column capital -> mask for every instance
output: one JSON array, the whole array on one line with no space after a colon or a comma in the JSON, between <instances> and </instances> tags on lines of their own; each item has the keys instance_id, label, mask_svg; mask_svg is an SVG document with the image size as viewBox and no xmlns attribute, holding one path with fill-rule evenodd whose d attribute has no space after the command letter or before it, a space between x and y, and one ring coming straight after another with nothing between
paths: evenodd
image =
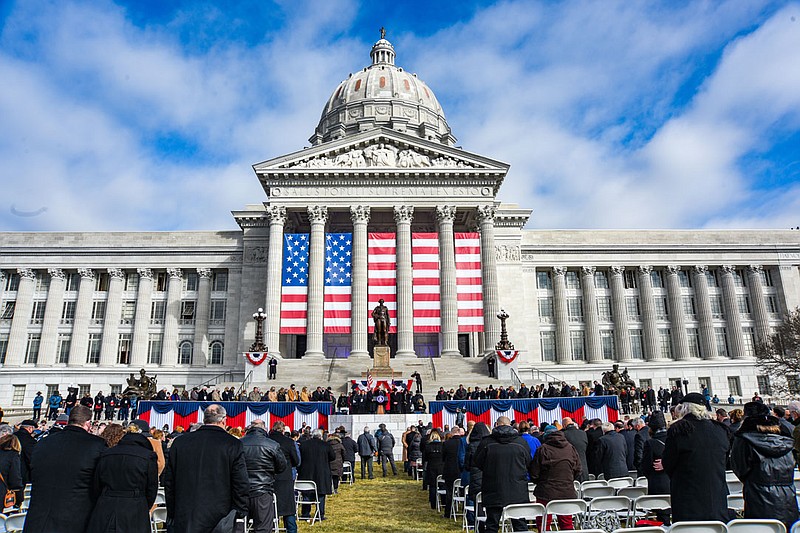
<instances>
[{"instance_id":1,"label":"column capital","mask_svg":"<svg viewBox=\"0 0 800 533\"><path fill-rule=\"evenodd\" d=\"M153 274L152 269L146 268L138 268L137 270L138 276L139 274L140 279L151 279L153 278Z\"/></svg>"},{"instance_id":2,"label":"column capital","mask_svg":"<svg viewBox=\"0 0 800 533\"><path fill-rule=\"evenodd\" d=\"M708 266L706 265L694 265L693 268L694 273L698 275L705 275L708 271Z\"/></svg>"},{"instance_id":3,"label":"column capital","mask_svg":"<svg viewBox=\"0 0 800 533\"><path fill-rule=\"evenodd\" d=\"M369 206L361 205L350 206L351 221L355 224L358 223L368 223L370 219L370 215L371 211Z\"/></svg>"},{"instance_id":4,"label":"column capital","mask_svg":"<svg viewBox=\"0 0 800 533\"><path fill-rule=\"evenodd\" d=\"M182 278L183 273L181 269L179 268L167 268L166 271L169 277L172 278Z\"/></svg>"},{"instance_id":5,"label":"column capital","mask_svg":"<svg viewBox=\"0 0 800 533\"><path fill-rule=\"evenodd\" d=\"M265 207L266 214L271 224L285 225L287 218L286 208L283 206L271 205Z\"/></svg>"},{"instance_id":6,"label":"column capital","mask_svg":"<svg viewBox=\"0 0 800 533\"><path fill-rule=\"evenodd\" d=\"M652 273L653 267L650 265L640 265L639 264L638 269L639 274L644 275L648 275Z\"/></svg>"},{"instance_id":7,"label":"column capital","mask_svg":"<svg viewBox=\"0 0 800 533\"><path fill-rule=\"evenodd\" d=\"M621 265L613 265L609 267L609 271L614 275L622 275L625 270L625 266Z\"/></svg>"},{"instance_id":8,"label":"column capital","mask_svg":"<svg viewBox=\"0 0 800 533\"><path fill-rule=\"evenodd\" d=\"M564 276L568 270L566 266L555 266L551 268L553 272L556 276Z\"/></svg>"},{"instance_id":9,"label":"column capital","mask_svg":"<svg viewBox=\"0 0 800 533\"><path fill-rule=\"evenodd\" d=\"M208 279L212 277L212 269L203 267L199 268L197 268L197 272L198 276L202 279Z\"/></svg>"},{"instance_id":10,"label":"column capital","mask_svg":"<svg viewBox=\"0 0 800 533\"><path fill-rule=\"evenodd\" d=\"M456 207L451 205L440 205L436 207L436 213L437 219L441 222L451 222L454 220L456 212Z\"/></svg>"},{"instance_id":11,"label":"column capital","mask_svg":"<svg viewBox=\"0 0 800 533\"><path fill-rule=\"evenodd\" d=\"M3 283L5 280L6 276L5 271L1 270L0 271L0 283Z\"/></svg>"},{"instance_id":12,"label":"column capital","mask_svg":"<svg viewBox=\"0 0 800 533\"><path fill-rule=\"evenodd\" d=\"M51 268L47 270L48 273L51 277L51 279L55 279L64 280L66 279L66 275L63 269L53 268Z\"/></svg>"},{"instance_id":13,"label":"column capital","mask_svg":"<svg viewBox=\"0 0 800 533\"><path fill-rule=\"evenodd\" d=\"M758 264L753 264L748 266L748 272L752 274L760 274L763 270L763 266Z\"/></svg>"},{"instance_id":14,"label":"column capital","mask_svg":"<svg viewBox=\"0 0 800 533\"><path fill-rule=\"evenodd\" d=\"M125 275L124 271L122 269L116 268L108 268L107 271L109 275L112 279L120 279L120 280L124 279Z\"/></svg>"},{"instance_id":15,"label":"column capital","mask_svg":"<svg viewBox=\"0 0 800 533\"><path fill-rule=\"evenodd\" d=\"M22 268L18 268L17 273L21 279L28 279L35 280L36 278L36 274L34 270L32 269Z\"/></svg>"},{"instance_id":16,"label":"column capital","mask_svg":"<svg viewBox=\"0 0 800 533\"><path fill-rule=\"evenodd\" d=\"M477 207L477 216L478 220L482 222L486 221L493 222L496 214L497 208L493 205L481 205Z\"/></svg>"},{"instance_id":17,"label":"column capital","mask_svg":"<svg viewBox=\"0 0 800 533\"><path fill-rule=\"evenodd\" d=\"M393 210L396 223L411 223L413 219L414 211L414 206L409 206L403 205L401 206L394 206Z\"/></svg>"},{"instance_id":18,"label":"column capital","mask_svg":"<svg viewBox=\"0 0 800 533\"><path fill-rule=\"evenodd\" d=\"M721 268L725 274L731 274L735 273L736 269L735 265L726 264L728 265L722 265Z\"/></svg>"},{"instance_id":19,"label":"column capital","mask_svg":"<svg viewBox=\"0 0 800 533\"><path fill-rule=\"evenodd\" d=\"M328 217L328 210L326 206L317 205L313 206L308 206L307 211L309 217L310 223L319 223L326 224Z\"/></svg>"},{"instance_id":20,"label":"column capital","mask_svg":"<svg viewBox=\"0 0 800 533\"><path fill-rule=\"evenodd\" d=\"M597 267L585 265L581 267L581 272L583 276L594 276Z\"/></svg>"},{"instance_id":21,"label":"column capital","mask_svg":"<svg viewBox=\"0 0 800 533\"><path fill-rule=\"evenodd\" d=\"M79 268L77 271L81 278L83 278L93 280L95 277L95 273L92 269L84 268Z\"/></svg>"},{"instance_id":22,"label":"column capital","mask_svg":"<svg viewBox=\"0 0 800 533\"><path fill-rule=\"evenodd\" d=\"M672 264L673 265L667 265L666 268L667 272L671 275L677 275L680 270L681 270L681 266Z\"/></svg>"}]
</instances>

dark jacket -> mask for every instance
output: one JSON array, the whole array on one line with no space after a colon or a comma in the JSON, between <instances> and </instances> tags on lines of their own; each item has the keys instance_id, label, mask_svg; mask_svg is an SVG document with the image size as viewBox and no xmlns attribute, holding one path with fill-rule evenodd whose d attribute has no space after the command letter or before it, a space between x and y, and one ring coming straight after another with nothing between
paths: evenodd
<instances>
[{"instance_id":1,"label":"dark jacket","mask_svg":"<svg viewBox=\"0 0 800 533\"><path fill-rule=\"evenodd\" d=\"M249 496L254 497L274 493L274 485L275 475L287 469L287 462L279 444L270 438L265 429L258 427L251 427L241 440L249 481Z\"/></svg>"},{"instance_id":2,"label":"dark jacket","mask_svg":"<svg viewBox=\"0 0 800 533\"><path fill-rule=\"evenodd\" d=\"M105 450L99 458L95 472L95 488L99 495L87 527L87 533L130 533L145 532L150 524L149 511L155 501L158 488L157 457L148 439L141 434L127 433L116 446Z\"/></svg>"},{"instance_id":3,"label":"dark jacket","mask_svg":"<svg viewBox=\"0 0 800 533\"><path fill-rule=\"evenodd\" d=\"M334 452L330 445L318 438L312 438L301 443L300 448L301 461L298 470L298 480L310 480L315 482L318 495L327 495L332 494L332 481L330 464L335 458Z\"/></svg>"},{"instance_id":4,"label":"dark jacket","mask_svg":"<svg viewBox=\"0 0 800 533\"><path fill-rule=\"evenodd\" d=\"M425 481L428 486L435 485L437 476L442 475L443 469L443 442L428 440L425 445L423 451L423 461L425 464Z\"/></svg>"},{"instance_id":5,"label":"dark jacket","mask_svg":"<svg viewBox=\"0 0 800 533\"><path fill-rule=\"evenodd\" d=\"M469 436L469 442L465 453L464 466L469 472L469 492L473 500L476 494L482 491L482 481L483 473L474 463L474 458L481 441L491 433L485 423L480 422L475 424Z\"/></svg>"},{"instance_id":6,"label":"dark jacket","mask_svg":"<svg viewBox=\"0 0 800 533\"><path fill-rule=\"evenodd\" d=\"M531 481L537 484L533 492L537 498L548 501L559 499L573 499L577 497L573 481L579 479L582 469L582 465L578 453L565 437L561 431L555 431L546 436L542 445L537 451L529 470Z\"/></svg>"},{"instance_id":7,"label":"dark jacket","mask_svg":"<svg viewBox=\"0 0 800 533\"><path fill-rule=\"evenodd\" d=\"M504 507L505 505L529 502L527 474L532 460L527 442L510 426L497 426L488 437L482 439L474 458L474 464L483 471L482 486L483 502L486 507Z\"/></svg>"},{"instance_id":8,"label":"dark jacket","mask_svg":"<svg viewBox=\"0 0 800 533\"><path fill-rule=\"evenodd\" d=\"M378 451L377 443L375 437L369 432L360 434L357 442L360 456L364 457L372 455Z\"/></svg>"},{"instance_id":9,"label":"dark jacket","mask_svg":"<svg viewBox=\"0 0 800 533\"><path fill-rule=\"evenodd\" d=\"M22 490L24 486L21 474L21 464L20 455L12 449L0 451L0 471L6 483L0 482L0 495L5 495L6 490L13 490L18 491ZM17 502L18 506L21 502Z\"/></svg>"},{"instance_id":10,"label":"dark jacket","mask_svg":"<svg viewBox=\"0 0 800 533\"><path fill-rule=\"evenodd\" d=\"M624 435L612 430L602 436L598 442L598 455L600 462L602 472L607 480L615 478L628 476L627 453L627 445Z\"/></svg>"},{"instance_id":11,"label":"dark jacket","mask_svg":"<svg viewBox=\"0 0 800 533\"><path fill-rule=\"evenodd\" d=\"M291 438L280 432L275 431L271 431L268 436L278 444L283 454L287 464L287 468L283 471L278 473L274 476L274 489L278 510L277 514L281 516L295 515L296 511L294 495L294 481L292 477L292 468L296 468L300 463L300 458L295 443Z\"/></svg>"},{"instance_id":12,"label":"dark jacket","mask_svg":"<svg viewBox=\"0 0 800 533\"><path fill-rule=\"evenodd\" d=\"M588 440L586 432L581 430L575 425L571 425L562 430L562 432L564 437L575 449L581 462L581 471L580 475L577 479L582 482L588 480L589 471L587 458Z\"/></svg>"},{"instance_id":13,"label":"dark jacket","mask_svg":"<svg viewBox=\"0 0 800 533\"><path fill-rule=\"evenodd\" d=\"M419 432L415 431L407 436L408 440L407 457L410 462L415 462L422 458L421 443L421 437Z\"/></svg>"},{"instance_id":14,"label":"dark jacket","mask_svg":"<svg viewBox=\"0 0 800 533\"><path fill-rule=\"evenodd\" d=\"M461 470L459 462L459 452L461 441L460 437L452 437L445 441L442 447L442 455L443 467L442 474L447 487L451 486L455 479L460 478Z\"/></svg>"},{"instance_id":15,"label":"dark jacket","mask_svg":"<svg viewBox=\"0 0 800 533\"><path fill-rule=\"evenodd\" d=\"M378 450L382 455L386 455L390 457L393 455L393 451L395 444L395 440L393 435L389 432L384 430L377 438Z\"/></svg>"},{"instance_id":16,"label":"dark jacket","mask_svg":"<svg viewBox=\"0 0 800 533\"><path fill-rule=\"evenodd\" d=\"M210 533L218 522L234 509L243 516L247 511L249 484L242 443L219 426L205 425L194 431L183 435L172 443L163 477L169 518L173 520L173 533Z\"/></svg>"},{"instance_id":17,"label":"dark jacket","mask_svg":"<svg viewBox=\"0 0 800 533\"><path fill-rule=\"evenodd\" d=\"M355 463L356 455L358 455L358 446L356 442L349 436L346 435L341 438L342 445L344 449L344 455L345 461L351 462L351 467L354 467Z\"/></svg>"},{"instance_id":18,"label":"dark jacket","mask_svg":"<svg viewBox=\"0 0 800 533\"><path fill-rule=\"evenodd\" d=\"M668 429L662 463L667 474L670 478L670 489L672 508L672 521L709 520L717 520L727 522L730 517L727 506L727 497L728 491L725 477L726 463L729 444L728 431L721 423L706 419L699 419L688 413Z\"/></svg>"},{"instance_id":19,"label":"dark jacket","mask_svg":"<svg viewBox=\"0 0 800 533\"><path fill-rule=\"evenodd\" d=\"M792 524L798 520L798 509L793 478L794 468L794 460L792 454L793 442L791 437L775 434L759 433L749 417L743 421L742 428L734 437L730 460L732 469L743 484L743 494L745 503L744 518L763 519L778 519L790 529ZM777 418L773 423L777 425Z\"/></svg>"},{"instance_id":20,"label":"dark jacket","mask_svg":"<svg viewBox=\"0 0 800 533\"><path fill-rule=\"evenodd\" d=\"M653 467L653 462L658 459L662 459L665 447L665 443L667 436L667 429L658 429L651 438L644 442L640 470L648 481L648 495L670 494L670 479L664 470L656 471Z\"/></svg>"},{"instance_id":21,"label":"dark jacket","mask_svg":"<svg viewBox=\"0 0 800 533\"><path fill-rule=\"evenodd\" d=\"M94 473L97 462L106 445L102 438L95 436L76 426L66 426L60 431L50 434L36 445L31 460L31 479L32 485L31 500L24 529L25 533L73 533L77 531L84 531L97 496L94 486Z\"/></svg>"},{"instance_id":22,"label":"dark jacket","mask_svg":"<svg viewBox=\"0 0 800 533\"><path fill-rule=\"evenodd\" d=\"M627 470L623 476L614 476L617 477L623 477L628 475L628 471L631 471L635 469L635 439L637 434L635 430L627 428L619 432L625 440L626 448L626 462Z\"/></svg>"},{"instance_id":23,"label":"dark jacket","mask_svg":"<svg viewBox=\"0 0 800 533\"><path fill-rule=\"evenodd\" d=\"M643 452L643 448L646 441L650 439L649 428L650 427L644 426L637 431L634 440L634 455L633 464L639 475L643 475L641 468L641 463Z\"/></svg>"},{"instance_id":24,"label":"dark jacket","mask_svg":"<svg viewBox=\"0 0 800 533\"><path fill-rule=\"evenodd\" d=\"M592 427L586 431L588 441L587 454L587 461L589 468L589 473L598 476L602 471L599 455L599 440L604 435L601 427Z\"/></svg>"},{"instance_id":25,"label":"dark jacket","mask_svg":"<svg viewBox=\"0 0 800 533\"><path fill-rule=\"evenodd\" d=\"M21 466L22 484L24 485L30 482L30 466L33 450L37 443L36 439L25 429L21 429L14 433L14 434L19 440L21 447L21 451L20 455L21 459Z\"/></svg>"},{"instance_id":26,"label":"dark jacket","mask_svg":"<svg viewBox=\"0 0 800 533\"><path fill-rule=\"evenodd\" d=\"M329 435L327 442L333 451L334 453L334 459L330 461L330 469L332 475L341 477L343 473L343 462L346 460L345 455L345 450L341 440L337 435Z\"/></svg>"}]
</instances>

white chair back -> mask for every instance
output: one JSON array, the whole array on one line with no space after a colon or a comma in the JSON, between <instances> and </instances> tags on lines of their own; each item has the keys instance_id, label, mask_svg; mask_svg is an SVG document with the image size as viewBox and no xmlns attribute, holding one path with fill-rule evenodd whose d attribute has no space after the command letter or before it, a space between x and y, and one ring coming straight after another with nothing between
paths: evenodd
<instances>
[{"instance_id":1,"label":"white chair back","mask_svg":"<svg viewBox=\"0 0 800 533\"><path fill-rule=\"evenodd\" d=\"M17 513L9 515L5 518L5 531L9 533L14 532L19 532L23 531L26 517L26 513Z\"/></svg>"},{"instance_id":2,"label":"white chair back","mask_svg":"<svg viewBox=\"0 0 800 533\"><path fill-rule=\"evenodd\" d=\"M687 521L685 522L679 522L672 524L668 530L668 533L727 533L727 527L725 523L717 521Z\"/></svg>"},{"instance_id":3,"label":"white chair back","mask_svg":"<svg viewBox=\"0 0 800 533\"><path fill-rule=\"evenodd\" d=\"M622 477L618 478L614 478L608 481L608 485L618 489L619 488L634 486L635 482L634 478L630 477Z\"/></svg>"},{"instance_id":4,"label":"white chair back","mask_svg":"<svg viewBox=\"0 0 800 533\"><path fill-rule=\"evenodd\" d=\"M619 496L625 496L632 500L634 500L641 496L647 495L647 487L639 486L632 487L624 487L616 490L616 494Z\"/></svg>"},{"instance_id":5,"label":"white chair back","mask_svg":"<svg viewBox=\"0 0 800 533\"><path fill-rule=\"evenodd\" d=\"M151 515L151 529L152 533L158 533L158 525L166 522L167 518L167 511L166 507L156 507L153 511Z\"/></svg>"},{"instance_id":6,"label":"white chair back","mask_svg":"<svg viewBox=\"0 0 800 533\"><path fill-rule=\"evenodd\" d=\"M503 509L500 521L503 533L507 533L512 531L510 520L523 520L530 521L539 517L543 517L545 512L545 508L542 504L534 503L528 503L526 504L513 504L505 506Z\"/></svg>"},{"instance_id":7,"label":"white chair back","mask_svg":"<svg viewBox=\"0 0 800 533\"><path fill-rule=\"evenodd\" d=\"M615 495L615 491L614 487L608 486L598 486L596 487L588 487L584 489L581 493L582 498L585 500L591 500L597 498L613 496Z\"/></svg>"},{"instance_id":8,"label":"white chair back","mask_svg":"<svg viewBox=\"0 0 800 533\"><path fill-rule=\"evenodd\" d=\"M741 494L743 490L743 482L736 480L734 481L727 481L727 485L729 494Z\"/></svg>"},{"instance_id":9,"label":"white chair back","mask_svg":"<svg viewBox=\"0 0 800 533\"><path fill-rule=\"evenodd\" d=\"M545 513L548 517L552 515L559 516L567 516L565 515L577 516L582 519L588 508L587 502L581 499L568 499L564 500L551 500L545 507ZM548 525L549 520L544 520L544 524L543 531L547 531L549 524Z\"/></svg>"},{"instance_id":10,"label":"white chair back","mask_svg":"<svg viewBox=\"0 0 800 533\"><path fill-rule=\"evenodd\" d=\"M662 527L656 526L646 526L648 527L626 528L620 528L616 529L611 533L665 533L666 529Z\"/></svg>"},{"instance_id":11,"label":"white chair back","mask_svg":"<svg viewBox=\"0 0 800 533\"><path fill-rule=\"evenodd\" d=\"M590 481L585 481L581 484L581 488L583 489L587 487L596 486L608 486L608 482L604 480L588 480Z\"/></svg>"},{"instance_id":12,"label":"white chair back","mask_svg":"<svg viewBox=\"0 0 800 533\"><path fill-rule=\"evenodd\" d=\"M743 512L744 508L744 498L742 494L732 494L727 496L727 506L728 508L738 512Z\"/></svg>"},{"instance_id":13,"label":"white chair back","mask_svg":"<svg viewBox=\"0 0 800 533\"><path fill-rule=\"evenodd\" d=\"M776 520L764 519L737 519L727 523L728 533L786 533L786 526L781 522Z\"/></svg>"}]
</instances>

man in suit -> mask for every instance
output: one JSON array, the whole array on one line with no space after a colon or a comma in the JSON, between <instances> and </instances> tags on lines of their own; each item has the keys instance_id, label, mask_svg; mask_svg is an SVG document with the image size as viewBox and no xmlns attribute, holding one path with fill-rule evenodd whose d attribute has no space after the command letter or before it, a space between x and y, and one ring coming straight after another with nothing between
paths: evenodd
<instances>
[{"instance_id":1,"label":"man in suit","mask_svg":"<svg viewBox=\"0 0 800 533\"><path fill-rule=\"evenodd\" d=\"M319 504L319 512L321 521L326 519L325 508L325 497L333 492L330 464L336 457L332 447L323 440L323 430L317 429L312 432L312 438L305 441L300 445L300 464L298 468L297 480L309 480L315 482ZM301 518L309 518L311 506L303 504L301 508L302 514Z\"/></svg>"},{"instance_id":2,"label":"man in suit","mask_svg":"<svg viewBox=\"0 0 800 533\"><path fill-rule=\"evenodd\" d=\"M567 441L575 448L581 462L582 468L581 474L578 480L582 482L588 480L589 471L587 458L588 440L586 432L581 430L570 417L564 417L562 421L562 432Z\"/></svg>"}]
</instances>

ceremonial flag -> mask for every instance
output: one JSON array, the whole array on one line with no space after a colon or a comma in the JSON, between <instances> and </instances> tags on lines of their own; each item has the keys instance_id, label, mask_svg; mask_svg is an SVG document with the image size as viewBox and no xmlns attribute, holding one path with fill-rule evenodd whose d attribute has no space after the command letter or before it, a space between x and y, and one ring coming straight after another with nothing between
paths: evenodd
<instances>
[{"instance_id":1,"label":"ceremonial flag","mask_svg":"<svg viewBox=\"0 0 800 533\"><path fill-rule=\"evenodd\" d=\"M438 233L412 233L412 261L413 329L415 333L438 333L441 328L440 299L440 270Z\"/></svg>"},{"instance_id":2,"label":"ceremonial flag","mask_svg":"<svg viewBox=\"0 0 800 533\"><path fill-rule=\"evenodd\" d=\"M343 334L351 332L351 323L352 233L326 233L326 242L324 292L324 308L323 321L324 333L338 333Z\"/></svg>"},{"instance_id":3,"label":"ceremonial flag","mask_svg":"<svg viewBox=\"0 0 800 533\"><path fill-rule=\"evenodd\" d=\"M280 334L305 334L307 323L308 274L309 258L309 234L285 234L284 239L280 325Z\"/></svg>"},{"instance_id":4,"label":"ceremonial flag","mask_svg":"<svg viewBox=\"0 0 800 533\"><path fill-rule=\"evenodd\" d=\"M367 375L367 386L368 390L373 390L375 385L374 380L371 374L368 370Z\"/></svg>"},{"instance_id":5,"label":"ceremonial flag","mask_svg":"<svg viewBox=\"0 0 800 533\"><path fill-rule=\"evenodd\" d=\"M368 332L373 333L374 325L370 317L372 311L378 304L379 299L384 299L384 305L388 308L390 317L390 333L396 333L397 317L396 272L396 239L394 233L369 233L368 238L367 274L368 296L368 317L356 317L360 320L368 319Z\"/></svg>"},{"instance_id":6,"label":"ceremonial flag","mask_svg":"<svg viewBox=\"0 0 800 533\"><path fill-rule=\"evenodd\" d=\"M457 295L458 305L458 332L483 332L483 327L482 275L481 268L481 259L480 238L478 233L455 233L455 251Z\"/></svg>"}]
</instances>

